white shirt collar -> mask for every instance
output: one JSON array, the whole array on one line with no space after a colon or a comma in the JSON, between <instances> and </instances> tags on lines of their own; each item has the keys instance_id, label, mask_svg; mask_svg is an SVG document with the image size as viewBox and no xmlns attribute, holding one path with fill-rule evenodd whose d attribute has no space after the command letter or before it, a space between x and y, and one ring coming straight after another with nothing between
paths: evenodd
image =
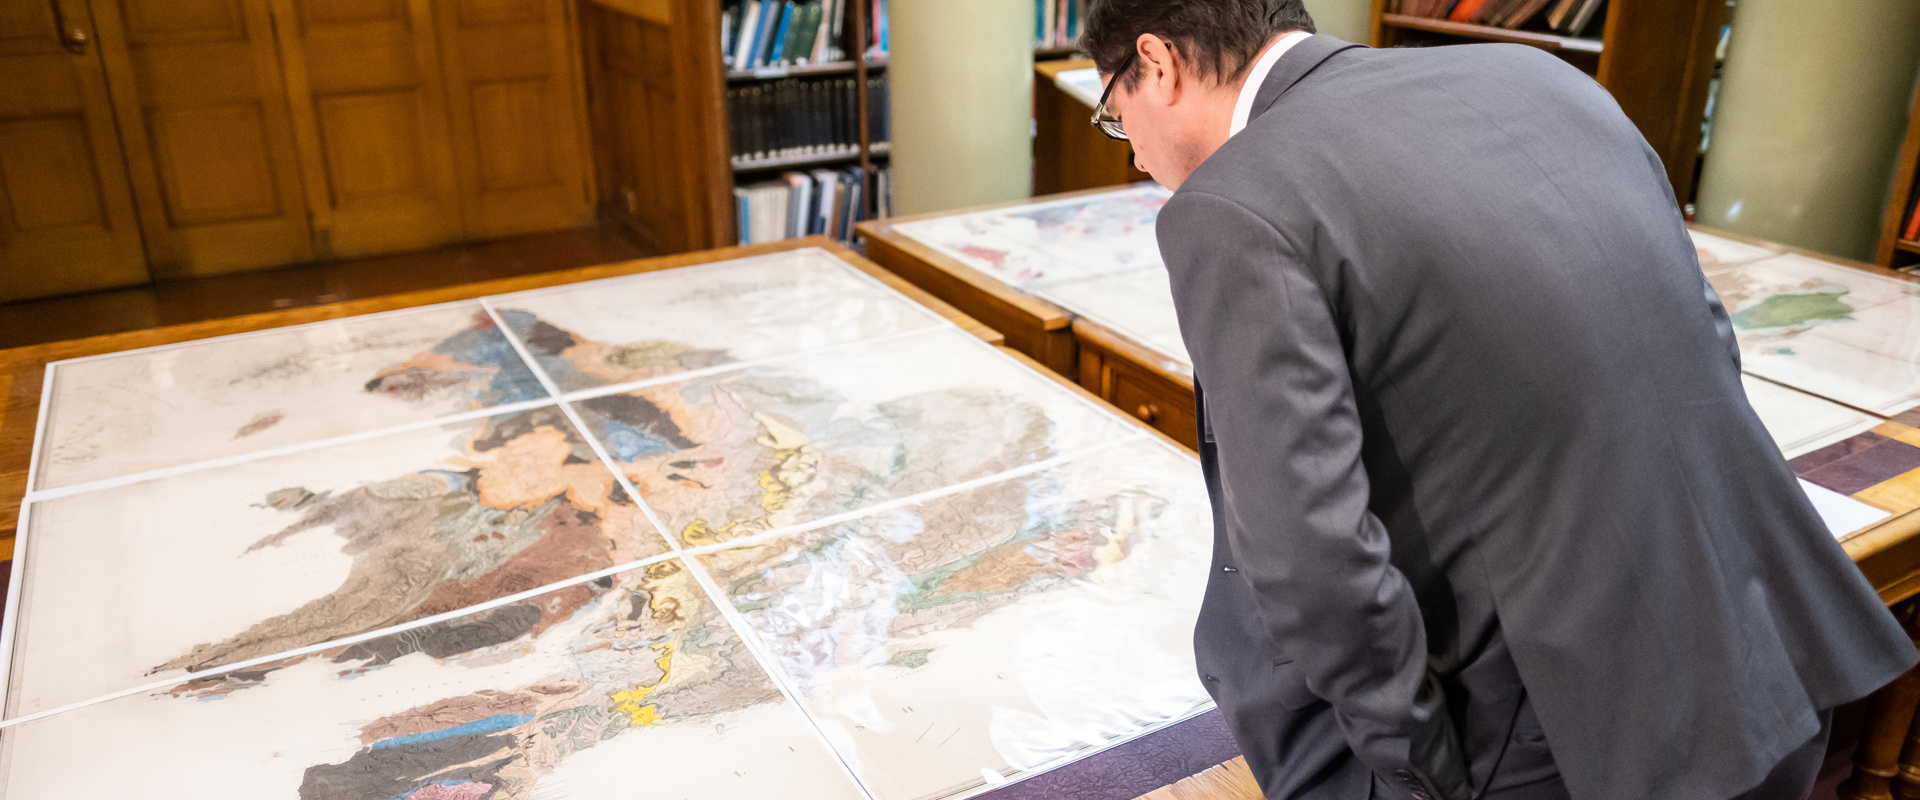
<instances>
[{"instance_id":1,"label":"white shirt collar","mask_svg":"<svg viewBox=\"0 0 1920 800\"><path fill-rule=\"evenodd\" d=\"M1295 31L1286 35L1267 49L1254 63L1248 72L1246 81L1239 93L1234 109L1229 136L1237 135L1248 123L1254 100L1275 63L1294 45L1314 35L1305 31Z\"/></svg>"}]
</instances>

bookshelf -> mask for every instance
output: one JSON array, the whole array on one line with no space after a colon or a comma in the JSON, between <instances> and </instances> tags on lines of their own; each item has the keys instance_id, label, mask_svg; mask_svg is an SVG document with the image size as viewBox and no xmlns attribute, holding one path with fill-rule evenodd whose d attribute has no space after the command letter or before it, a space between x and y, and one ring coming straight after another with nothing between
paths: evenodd
<instances>
[{"instance_id":1,"label":"bookshelf","mask_svg":"<svg viewBox=\"0 0 1920 800\"><path fill-rule=\"evenodd\" d=\"M1916 209L1916 202L1920 200L1920 94L1916 94L1894 174L1892 190L1884 216L1874 263L1893 269L1912 269L1920 267L1920 240L1904 238Z\"/></svg>"},{"instance_id":2,"label":"bookshelf","mask_svg":"<svg viewBox=\"0 0 1920 800\"><path fill-rule=\"evenodd\" d=\"M870 91L857 90L887 70L884 56L738 70L722 56L722 0L581 0L579 18L589 117L594 139L598 214L628 230L643 246L663 254L735 245L738 239L734 186L779 177L784 171L859 166L868 178L861 196L871 215L874 195L873 165L886 161L889 147L869 138ZM858 141L846 149L736 160L731 144L735 131L728 109L728 91L792 80L847 79L856 87L846 112ZM861 37L871 0L849 0L840 48L848 54L862 54Z\"/></svg>"},{"instance_id":3,"label":"bookshelf","mask_svg":"<svg viewBox=\"0 0 1920 800\"><path fill-rule=\"evenodd\" d=\"M1697 172L1702 121L1715 65L1715 50L1726 15L1726 0L1610 0L1583 33L1600 32L1599 39L1551 32L1537 20L1513 29L1393 13L1395 0L1373 0L1368 44L1375 47L1428 46L1489 42L1521 44L1549 51L1589 74L1609 90L1661 158L1676 195L1684 203L1691 195Z\"/></svg>"}]
</instances>

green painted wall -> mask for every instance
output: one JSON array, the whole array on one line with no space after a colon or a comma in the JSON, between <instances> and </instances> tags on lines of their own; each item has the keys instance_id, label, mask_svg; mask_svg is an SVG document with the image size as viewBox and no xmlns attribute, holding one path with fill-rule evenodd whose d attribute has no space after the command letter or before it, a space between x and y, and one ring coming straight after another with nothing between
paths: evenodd
<instances>
[{"instance_id":1,"label":"green painted wall","mask_svg":"<svg viewBox=\"0 0 1920 800\"><path fill-rule=\"evenodd\" d=\"M1034 0L890 0L890 82L892 113L894 213L904 215L1021 199L1031 195L1031 96Z\"/></svg>"},{"instance_id":2,"label":"green painted wall","mask_svg":"<svg viewBox=\"0 0 1920 800\"><path fill-rule=\"evenodd\" d=\"M1348 41L1363 44L1367 43L1371 6L1371 0L1304 0L1305 7L1314 20L1318 32Z\"/></svg>"},{"instance_id":3,"label":"green painted wall","mask_svg":"<svg viewBox=\"0 0 1920 800\"><path fill-rule=\"evenodd\" d=\"M1868 259L1872 255L1920 65L1920 0L1739 0L1697 204L1698 222L1842 257Z\"/></svg>"}]
</instances>

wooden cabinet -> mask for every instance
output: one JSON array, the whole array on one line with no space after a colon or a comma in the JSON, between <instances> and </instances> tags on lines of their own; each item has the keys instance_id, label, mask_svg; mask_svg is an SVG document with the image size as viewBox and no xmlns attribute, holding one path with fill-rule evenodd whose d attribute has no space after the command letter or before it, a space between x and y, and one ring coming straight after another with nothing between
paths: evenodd
<instances>
[{"instance_id":1,"label":"wooden cabinet","mask_svg":"<svg viewBox=\"0 0 1920 800\"><path fill-rule=\"evenodd\" d=\"M430 5L424 0L271 0L276 18L292 21L277 28L291 100L291 114L316 252L346 256L428 247L461 239L465 233L455 172L446 92L439 76L441 60Z\"/></svg>"},{"instance_id":2,"label":"wooden cabinet","mask_svg":"<svg viewBox=\"0 0 1920 800\"><path fill-rule=\"evenodd\" d=\"M306 260L314 256L289 118L286 89L266 3L241 0L93 0L93 11L149 256L156 277L185 276Z\"/></svg>"},{"instance_id":3,"label":"wooden cabinet","mask_svg":"<svg viewBox=\"0 0 1920 800\"><path fill-rule=\"evenodd\" d=\"M1891 193L1881 224L1881 232L1876 249L1875 262L1881 266L1912 271L1920 267L1920 237L1909 238L1905 235L1913 215L1920 214L1916 209L1916 198L1920 198L1920 94L1916 94L1894 173Z\"/></svg>"},{"instance_id":4,"label":"wooden cabinet","mask_svg":"<svg viewBox=\"0 0 1920 800\"><path fill-rule=\"evenodd\" d=\"M0 5L0 300L98 289L144 282L149 277L98 50L90 44L95 37L83 0L64 0L60 3L11 1Z\"/></svg>"},{"instance_id":5,"label":"wooden cabinet","mask_svg":"<svg viewBox=\"0 0 1920 800\"><path fill-rule=\"evenodd\" d=\"M1064 59L1037 63L1034 67L1034 92L1035 118L1033 196L1040 196L1079 190L1122 185L1150 179L1149 175L1135 168L1129 143L1108 139L1090 124L1093 108L1061 88L1054 81L1064 71L1093 68L1092 59Z\"/></svg>"},{"instance_id":6,"label":"wooden cabinet","mask_svg":"<svg viewBox=\"0 0 1920 800\"><path fill-rule=\"evenodd\" d=\"M585 116L580 90L580 74L570 0L437 0L437 25L446 50L444 70L453 124L454 151L464 178L463 211L470 237L483 238L584 224L591 220Z\"/></svg>"},{"instance_id":7,"label":"wooden cabinet","mask_svg":"<svg viewBox=\"0 0 1920 800\"><path fill-rule=\"evenodd\" d=\"M593 219L586 136L571 0L8 0L0 16L0 149L11 226L0 240L0 301L163 279L245 270L323 258L415 250L452 242L588 224Z\"/></svg>"},{"instance_id":8,"label":"wooden cabinet","mask_svg":"<svg viewBox=\"0 0 1920 800\"><path fill-rule=\"evenodd\" d=\"M1193 380L1186 366L1084 317L1073 319L1072 330L1078 344L1078 378L1080 385L1186 447L1198 451L1199 444Z\"/></svg>"}]
</instances>

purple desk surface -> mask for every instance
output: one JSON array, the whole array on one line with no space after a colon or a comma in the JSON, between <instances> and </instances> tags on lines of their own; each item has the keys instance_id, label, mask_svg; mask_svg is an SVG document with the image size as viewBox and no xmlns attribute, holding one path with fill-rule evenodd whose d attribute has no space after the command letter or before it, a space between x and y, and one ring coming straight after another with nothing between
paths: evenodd
<instances>
[{"instance_id":1,"label":"purple desk surface","mask_svg":"<svg viewBox=\"0 0 1920 800\"><path fill-rule=\"evenodd\" d=\"M1219 711L1215 709L1058 768L977 796L982 800L1130 800L1179 781L1241 755Z\"/></svg>"}]
</instances>

